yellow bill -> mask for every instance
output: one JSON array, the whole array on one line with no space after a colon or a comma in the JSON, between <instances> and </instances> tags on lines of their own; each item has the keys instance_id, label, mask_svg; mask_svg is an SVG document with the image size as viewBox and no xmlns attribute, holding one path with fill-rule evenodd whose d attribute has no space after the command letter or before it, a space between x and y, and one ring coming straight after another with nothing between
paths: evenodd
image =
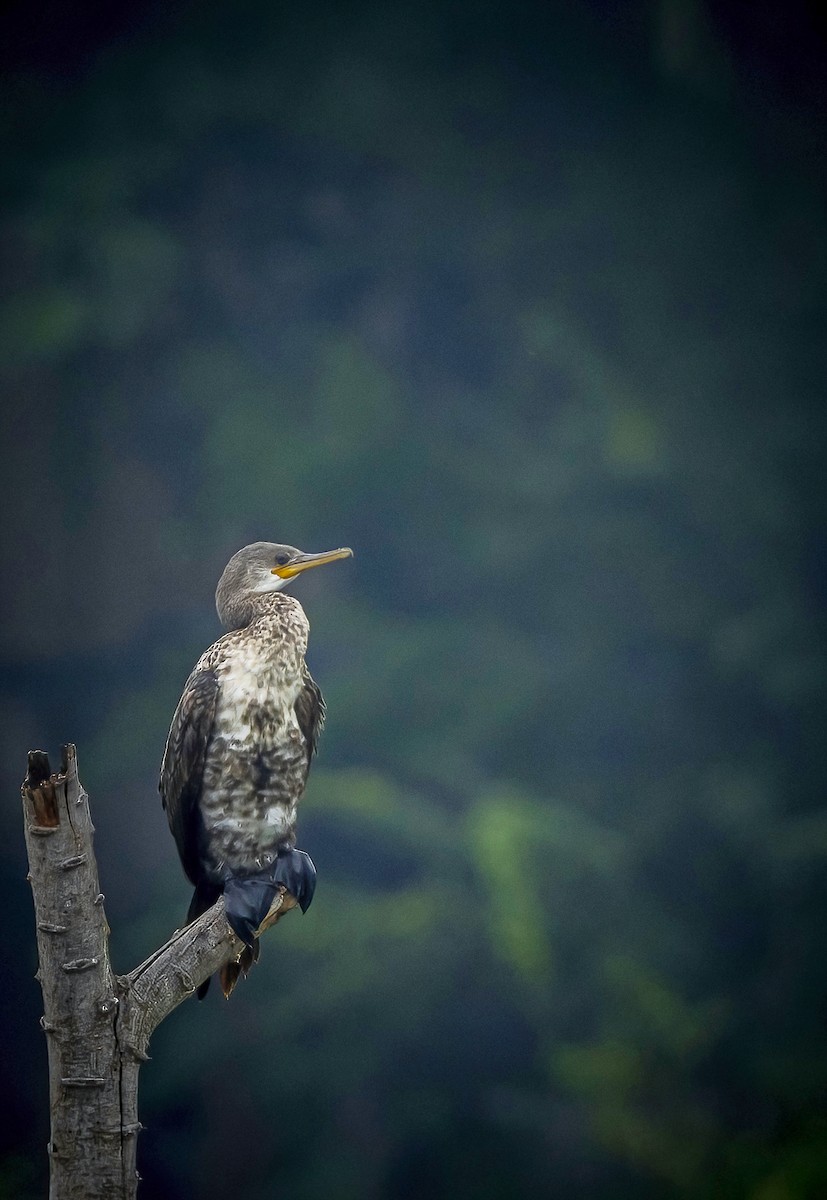
<instances>
[{"instance_id":1,"label":"yellow bill","mask_svg":"<svg viewBox=\"0 0 827 1200\"><path fill-rule=\"evenodd\" d=\"M326 552L315 554L300 554L293 557L288 563L273 568L270 572L284 579L291 578L308 569L353 556L352 549L345 547Z\"/></svg>"}]
</instances>

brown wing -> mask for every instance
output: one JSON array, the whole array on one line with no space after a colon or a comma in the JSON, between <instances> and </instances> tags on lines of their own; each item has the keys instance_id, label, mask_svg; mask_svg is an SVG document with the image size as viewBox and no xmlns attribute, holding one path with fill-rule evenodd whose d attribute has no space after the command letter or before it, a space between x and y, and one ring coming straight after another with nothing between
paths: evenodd
<instances>
[{"instance_id":1,"label":"brown wing","mask_svg":"<svg viewBox=\"0 0 827 1200\"><path fill-rule=\"evenodd\" d=\"M318 738L324 725L326 706L319 687L305 669L303 686L294 706L299 725L303 735L307 751L308 765L317 749Z\"/></svg>"},{"instance_id":2,"label":"brown wing","mask_svg":"<svg viewBox=\"0 0 827 1200\"><path fill-rule=\"evenodd\" d=\"M195 669L188 679L172 720L162 763L159 784L163 804L185 872L192 883L197 885L201 872L199 857L200 816L198 808L201 792L205 759L215 716L219 686L217 677L212 670Z\"/></svg>"}]
</instances>

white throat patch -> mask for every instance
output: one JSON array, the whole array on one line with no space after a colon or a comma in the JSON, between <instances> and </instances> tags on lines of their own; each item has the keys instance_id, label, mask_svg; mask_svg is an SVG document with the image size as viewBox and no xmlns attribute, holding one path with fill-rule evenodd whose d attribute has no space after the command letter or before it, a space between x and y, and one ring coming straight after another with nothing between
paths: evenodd
<instances>
[{"instance_id":1,"label":"white throat patch","mask_svg":"<svg viewBox=\"0 0 827 1200\"><path fill-rule=\"evenodd\" d=\"M266 594L279 591L285 587L290 581L290 579L284 579L267 570L262 572L258 581L251 591L255 594Z\"/></svg>"}]
</instances>

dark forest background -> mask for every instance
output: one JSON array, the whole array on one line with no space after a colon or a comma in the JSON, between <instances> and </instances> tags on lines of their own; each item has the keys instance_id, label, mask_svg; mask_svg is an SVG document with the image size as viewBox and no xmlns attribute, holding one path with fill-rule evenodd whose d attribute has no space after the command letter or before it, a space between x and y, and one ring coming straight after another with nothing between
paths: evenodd
<instances>
[{"instance_id":1,"label":"dark forest background","mask_svg":"<svg viewBox=\"0 0 827 1200\"><path fill-rule=\"evenodd\" d=\"M328 697L329 720L300 819L300 841L320 869L316 902L265 940L262 962L231 1000L183 1005L157 1033L142 1080L144 1199L314 1200L817 1200L827 1195L827 833L824 718L825 40L812 6L663 0L376 3L56 4L13 5L4 19L0 480L2 859L4 1076L0 1196L26 1200L45 1194L46 1066L18 794L27 749L74 740L92 803L116 969L129 970L181 922L189 898L155 786L168 722L191 664L219 632L211 595L228 554L258 537L316 549L352 544L356 558L295 585L312 623L310 665Z\"/></svg>"}]
</instances>

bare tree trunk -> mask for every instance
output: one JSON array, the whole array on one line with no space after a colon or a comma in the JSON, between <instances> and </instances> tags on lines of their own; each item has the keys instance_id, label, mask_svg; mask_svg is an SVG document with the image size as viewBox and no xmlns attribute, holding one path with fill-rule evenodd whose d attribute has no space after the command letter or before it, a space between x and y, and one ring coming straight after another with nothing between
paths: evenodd
<instances>
[{"instance_id":1,"label":"bare tree trunk","mask_svg":"<svg viewBox=\"0 0 827 1200\"><path fill-rule=\"evenodd\" d=\"M222 899L192 925L175 932L169 941L127 976L113 976L108 952L108 928L92 842L93 828L86 794L78 780L75 747L64 746L61 773L52 775L46 753L31 752L23 789L24 823L34 901L44 1015L41 1022L48 1038L51 1135L48 1148L50 1159L50 1200L133 1200L137 1189L136 1144L140 1126L137 1113L138 1072L147 1055L148 1040L159 1023L217 969L239 956L243 946L226 921ZM266 926L293 905L292 896L281 895L273 905Z\"/></svg>"}]
</instances>

